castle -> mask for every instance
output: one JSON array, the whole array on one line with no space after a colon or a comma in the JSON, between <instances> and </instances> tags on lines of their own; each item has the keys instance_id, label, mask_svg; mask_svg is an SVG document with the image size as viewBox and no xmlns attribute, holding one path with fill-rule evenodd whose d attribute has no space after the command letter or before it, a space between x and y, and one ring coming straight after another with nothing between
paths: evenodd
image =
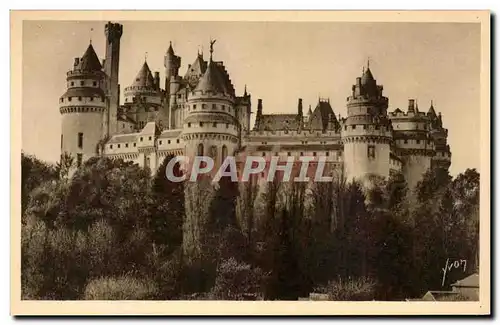
<instances>
[{"instance_id":1,"label":"castle","mask_svg":"<svg viewBox=\"0 0 500 325\"><path fill-rule=\"evenodd\" d=\"M436 166L448 168L451 162L450 148L447 144L447 129L443 128L441 112L437 115L432 103L427 112L421 112L415 100L410 99L406 112L398 109L388 113L388 98L383 96L383 87L376 82L369 65L356 80L347 99L347 117L336 116L328 100L321 98L314 108L304 112L302 99L298 99L297 112L288 114L265 114L262 100L258 99L254 128L250 126L251 96L246 89L242 95L238 96L223 62L213 60L213 40L210 45L210 56L207 62L199 52L183 76L180 75L181 59L170 44L164 58L165 74L163 89L159 72L152 73L146 60L130 85L124 88L124 103L120 105L119 65L120 41L123 31L123 25L109 22L105 26L106 44L105 60L100 61L91 43L81 58L75 58L73 68L67 72L67 90L60 98L59 106L62 117L61 152L75 156L77 166L90 157L100 155L132 161L155 171L167 155L208 155L218 161L229 155L237 155L243 151L248 155L271 157L325 156L328 163L343 174L347 179L362 178L373 174L386 177L395 172L402 172L410 186L415 186L425 171Z\"/></svg>"}]
</instances>

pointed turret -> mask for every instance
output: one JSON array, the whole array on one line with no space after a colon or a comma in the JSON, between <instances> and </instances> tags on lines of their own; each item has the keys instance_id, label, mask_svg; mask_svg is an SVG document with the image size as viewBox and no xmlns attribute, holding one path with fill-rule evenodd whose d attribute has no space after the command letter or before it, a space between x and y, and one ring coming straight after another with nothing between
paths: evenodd
<instances>
[{"instance_id":1,"label":"pointed turret","mask_svg":"<svg viewBox=\"0 0 500 325\"><path fill-rule=\"evenodd\" d=\"M91 43L90 43L82 58L81 58L79 62L78 69L82 71L87 71L92 72L99 71L103 70L99 59Z\"/></svg>"},{"instance_id":2,"label":"pointed turret","mask_svg":"<svg viewBox=\"0 0 500 325\"><path fill-rule=\"evenodd\" d=\"M432 118L433 118L437 117L433 104L433 100L431 100L431 105L428 111L428 115Z\"/></svg>"},{"instance_id":3,"label":"pointed turret","mask_svg":"<svg viewBox=\"0 0 500 325\"><path fill-rule=\"evenodd\" d=\"M174 52L172 45L172 43L170 40L169 44L169 48L167 50L167 54L171 55L175 55Z\"/></svg>"},{"instance_id":4,"label":"pointed turret","mask_svg":"<svg viewBox=\"0 0 500 325\"><path fill-rule=\"evenodd\" d=\"M202 77L200 79L194 91L195 93L200 92L204 93L206 92L210 92L214 94L232 94L226 86L226 82L223 80L225 76L222 76L220 71L213 60L213 44L216 42L212 40L210 48L210 57L209 61L208 66Z\"/></svg>"},{"instance_id":5,"label":"pointed turret","mask_svg":"<svg viewBox=\"0 0 500 325\"><path fill-rule=\"evenodd\" d=\"M155 82L153 76L149 67L146 60L136 76L131 86L136 87L155 88Z\"/></svg>"}]
</instances>

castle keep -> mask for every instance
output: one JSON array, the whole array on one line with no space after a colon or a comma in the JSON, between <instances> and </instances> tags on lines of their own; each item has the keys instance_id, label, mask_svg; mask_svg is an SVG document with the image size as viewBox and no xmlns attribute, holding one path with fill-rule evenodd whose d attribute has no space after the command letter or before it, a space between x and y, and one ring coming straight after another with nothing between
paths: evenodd
<instances>
[{"instance_id":1,"label":"castle keep","mask_svg":"<svg viewBox=\"0 0 500 325\"><path fill-rule=\"evenodd\" d=\"M100 61L91 43L81 58L76 58L72 68L67 74L67 90L61 97L59 103L62 120L61 150L74 156L78 165L92 156L100 155L132 161L155 171L167 155L209 155L219 164L227 155L280 156L285 160L289 156L325 157L329 165L349 179L377 175L386 177L395 172L402 171L410 187L415 186L425 171L436 166L448 168L451 162L451 154L441 114L437 114L432 102L427 112L419 111L416 101L410 98L406 112L398 109L388 113L389 99L383 95L383 86L377 83L368 65L356 80L347 99L347 117L336 115L328 99L321 99L305 113L303 100L298 99L297 112L288 114L265 114L263 100L257 99L255 126L250 126L251 96L246 89L243 94L237 95L224 63L214 58L214 40L210 45L210 55L207 60L201 53L196 53L193 63L188 65L184 75L180 75L181 59L170 44L164 58L165 75L163 83L158 72L152 73L146 61L138 71L137 75L123 91L124 103L120 104L119 65L120 41L123 31L122 24L108 23L105 28L106 38L105 60Z\"/></svg>"}]
</instances>

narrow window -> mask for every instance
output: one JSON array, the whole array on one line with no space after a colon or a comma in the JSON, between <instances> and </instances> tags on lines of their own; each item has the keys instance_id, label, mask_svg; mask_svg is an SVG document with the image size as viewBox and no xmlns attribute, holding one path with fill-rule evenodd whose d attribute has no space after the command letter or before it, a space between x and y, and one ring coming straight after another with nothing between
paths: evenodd
<instances>
[{"instance_id":1,"label":"narrow window","mask_svg":"<svg viewBox=\"0 0 500 325\"><path fill-rule=\"evenodd\" d=\"M179 143L181 141L178 139L177 138L176 143Z\"/></svg>"},{"instance_id":2,"label":"narrow window","mask_svg":"<svg viewBox=\"0 0 500 325\"><path fill-rule=\"evenodd\" d=\"M408 142L408 140L406 139L404 139L404 144L407 144Z\"/></svg>"},{"instance_id":3,"label":"narrow window","mask_svg":"<svg viewBox=\"0 0 500 325\"><path fill-rule=\"evenodd\" d=\"M375 146L371 145L369 145L368 148L367 154L369 158L370 158L374 159L375 157Z\"/></svg>"},{"instance_id":4,"label":"narrow window","mask_svg":"<svg viewBox=\"0 0 500 325\"><path fill-rule=\"evenodd\" d=\"M71 86L74 86L74 82L71 82Z\"/></svg>"},{"instance_id":5,"label":"narrow window","mask_svg":"<svg viewBox=\"0 0 500 325\"><path fill-rule=\"evenodd\" d=\"M288 152L287 155L290 156L291 156L291 152Z\"/></svg>"},{"instance_id":6,"label":"narrow window","mask_svg":"<svg viewBox=\"0 0 500 325\"><path fill-rule=\"evenodd\" d=\"M82 149L83 147L83 133L78 133L78 148Z\"/></svg>"},{"instance_id":7,"label":"narrow window","mask_svg":"<svg viewBox=\"0 0 500 325\"><path fill-rule=\"evenodd\" d=\"M167 140L169 141L166 143L171 144L171 140Z\"/></svg>"},{"instance_id":8,"label":"narrow window","mask_svg":"<svg viewBox=\"0 0 500 325\"><path fill-rule=\"evenodd\" d=\"M143 137L140 137L140 141L142 142L143 141Z\"/></svg>"},{"instance_id":9,"label":"narrow window","mask_svg":"<svg viewBox=\"0 0 500 325\"><path fill-rule=\"evenodd\" d=\"M133 143L133 146L136 147L136 143Z\"/></svg>"},{"instance_id":10,"label":"narrow window","mask_svg":"<svg viewBox=\"0 0 500 325\"><path fill-rule=\"evenodd\" d=\"M226 124L226 128L229 128L229 124L227 122Z\"/></svg>"},{"instance_id":11,"label":"narrow window","mask_svg":"<svg viewBox=\"0 0 500 325\"><path fill-rule=\"evenodd\" d=\"M196 104L193 105L193 110L196 110Z\"/></svg>"},{"instance_id":12,"label":"narrow window","mask_svg":"<svg viewBox=\"0 0 500 325\"><path fill-rule=\"evenodd\" d=\"M420 140L416 140L416 143L419 144L420 144Z\"/></svg>"},{"instance_id":13,"label":"narrow window","mask_svg":"<svg viewBox=\"0 0 500 325\"><path fill-rule=\"evenodd\" d=\"M188 127L191 127L191 123L189 121L188 123Z\"/></svg>"},{"instance_id":14,"label":"narrow window","mask_svg":"<svg viewBox=\"0 0 500 325\"><path fill-rule=\"evenodd\" d=\"M85 82L84 84L84 81L80 81L80 85L83 86L84 86Z\"/></svg>"},{"instance_id":15,"label":"narrow window","mask_svg":"<svg viewBox=\"0 0 500 325\"><path fill-rule=\"evenodd\" d=\"M97 86L97 82L94 81L93 84L94 88L95 87Z\"/></svg>"},{"instance_id":16,"label":"narrow window","mask_svg":"<svg viewBox=\"0 0 500 325\"><path fill-rule=\"evenodd\" d=\"M212 104L212 109L216 110L215 109L217 108L216 105L217 104Z\"/></svg>"},{"instance_id":17,"label":"narrow window","mask_svg":"<svg viewBox=\"0 0 500 325\"><path fill-rule=\"evenodd\" d=\"M128 148L128 143L127 144L126 142L125 147Z\"/></svg>"},{"instance_id":18,"label":"narrow window","mask_svg":"<svg viewBox=\"0 0 500 325\"><path fill-rule=\"evenodd\" d=\"M327 150L326 155L327 156L329 156L329 152Z\"/></svg>"},{"instance_id":19,"label":"narrow window","mask_svg":"<svg viewBox=\"0 0 500 325\"><path fill-rule=\"evenodd\" d=\"M149 136L148 140L152 140L152 138L153 137Z\"/></svg>"},{"instance_id":20,"label":"narrow window","mask_svg":"<svg viewBox=\"0 0 500 325\"><path fill-rule=\"evenodd\" d=\"M217 127L217 123L215 121L213 124L213 127Z\"/></svg>"},{"instance_id":21,"label":"narrow window","mask_svg":"<svg viewBox=\"0 0 500 325\"><path fill-rule=\"evenodd\" d=\"M109 149L113 149L113 145L112 144L109 146L111 148Z\"/></svg>"},{"instance_id":22,"label":"narrow window","mask_svg":"<svg viewBox=\"0 0 500 325\"><path fill-rule=\"evenodd\" d=\"M72 102L70 101L72 101L72 97L68 97L68 101Z\"/></svg>"},{"instance_id":23,"label":"narrow window","mask_svg":"<svg viewBox=\"0 0 500 325\"><path fill-rule=\"evenodd\" d=\"M303 152L300 152L300 156L303 156Z\"/></svg>"},{"instance_id":24,"label":"narrow window","mask_svg":"<svg viewBox=\"0 0 500 325\"><path fill-rule=\"evenodd\" d=\"M203 127L203 122L200 122L199 125L201 127Z\"/></svg>"},{"instance_id":25,"label":"narrow window","mask_svg":"<svg viewBox=\"0 0 500 325\"><path fill-rule=\"evenodd\" d=\"M222 147L221 154L221 158L222 160L220 161L224 161L226 159L228 151L227 152L227 148L226 145L223 145Z\"/></svg>"},{"instance_id":26,"label":"narrow window","mask_svg":"<svg viewBox=\"0 0 500 325\"><path fill-rule=\"evenodd\" d=\"M119 144L117 146L119 149L121 145Z\"/></svg>"},{"instance_id":27,"label":"narrow window","mask_svg":"<svg viewBox=\"0 0 500 325\"><path fill-rule=\"evenodd\" d=\"M202 143L201 142L198 146L198 156L203 156L204 152L204 148Z\"/></svg>"},{"instance_id":28,"label":"narrow window","mask_svg":"<svg viewBox=\"0 0 500 325\"><path fill-rule=\"evenodd\" d=\"M82 159L83 157L81 153L78 153L77 156L77 167L80 167L82 163Z\"/></svg>"},{"instance_id":29,"label":"narrow window","mask_svg":"<svg viewBox=\"0 0 500 325\"><path fill-rule=\"evenodd\" d=\"M78 100L81 101L82 99L81 95L80 97L79 95Z\"/></svg>"},{"instance_id":30,"label":"narrow window","mask_svg":"<svg viewBox=\"0 0 500 325\"><path fill-rule=\"evenodd\" d=\"M316 156L316 152L313 152L313 156Z\"/></svg>"}]
</instances>

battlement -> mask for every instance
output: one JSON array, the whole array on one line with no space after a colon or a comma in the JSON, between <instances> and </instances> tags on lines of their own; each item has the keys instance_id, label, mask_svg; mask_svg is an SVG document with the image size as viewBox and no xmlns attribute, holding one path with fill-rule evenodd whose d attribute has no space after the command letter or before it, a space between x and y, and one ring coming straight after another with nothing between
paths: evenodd
<instances>
[{"instance_id":1,"label":"battlement","mask_svg":"<svg viewBox=\"0 0 500 325\"><path fill-rule=\"evenodd\" d=\"M249 137L271 137L269 138L277 137L287 137L294 138L292 137L303 138L311 138L316 139L325 137L333 137L338 138L342 135L339 130L327 130L323 132L316 130L251 130Z\"/></svg>"},{"instance_id":2,"label":"battlement","mask_svg":"<svg viewBox=\"0 0 500 325\"><path fill-rule=\"evenodd\" d=\"M220 100L220 99L228 101L232 103L234 103L235 97L230 94L226 94L214 93L210 91L208 91L197 90L191 92L188 99L189 101L196 100L201 100L199 101L208 100Z\"/></svg>"},{"instance_id":3,"label":"battlement","mask_svg":"<svg viewBox=\"0 0 500 325\"><path fill-rule=\"evenodd\" d=\"M110 42L117 39L121 38L121 37L123 33L123 25L122 25L118 23L114 23L108 22L105 26L105 34Z\"/></svg>"},{"instance_id":4,"label":"battlement","mask_svg":"<svg viewBox=\"0 0 500 325\"><path fill-rule=\"evenodd\" d=\"M423 112L405 112L401 111L399 108L392 112L388 112L388 117L391 119L397 119L395 118L404 119L428 119L429 115L427 113Z\"/></svg>"}]
</instances>

